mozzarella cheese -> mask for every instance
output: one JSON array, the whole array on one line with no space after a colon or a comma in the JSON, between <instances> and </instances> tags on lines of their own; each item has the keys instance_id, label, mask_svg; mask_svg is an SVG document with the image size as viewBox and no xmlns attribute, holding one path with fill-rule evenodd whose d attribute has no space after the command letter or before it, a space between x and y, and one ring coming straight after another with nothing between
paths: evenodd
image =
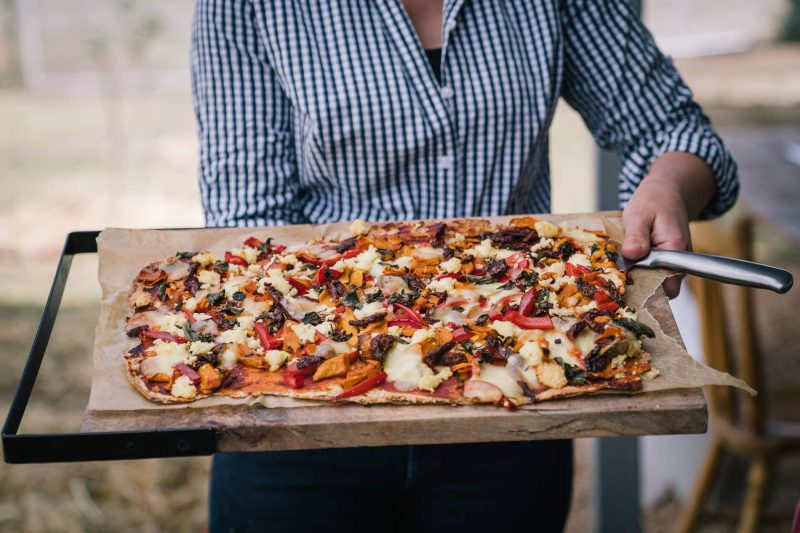
<instances>
[{"instance_id":1,"label":"mozzarella cheese","mask_svg":"<svg viewBox=\"0 0 800 533\"><path fill-rule=\"evenodd\" d=\"M543 352L539 343L534 340L525 343L520 349L519 354L524 360L528 366L535 366L541 364L543 356Z\"/></svg>"},{"instance_id":2,"label":"mozzarella cheese","mask_svg":"<svg viewBox=\"0 0 800 533\"><path fill-rule=\"evenodd\" d=\"M387 378L398 390L405 391L420 389L432 392L442 382L453 374L448 367L437 367L437 373L430 369L422 360L420 349L419 345L413 344L409 345L401 344L396 344L387 354L384 363L384 370L387 374Z\"/></svg>"},{"instance_id":3,"label":"mozzarella cheese","mask_svg":"<svg viewBox=\"0 0 800 533\"><path fill-rule=\"evenodd\" d=\"M427 329L417 329L412 336L410 340L411 344L416 344L420 343L429 338L433 338L435 334L432 327Z\"/></svg>"},{"instance_id":4,"label":"mozzarella cheese","mask_svg":"<svg viewBox=\"0 0 800 533\"><path fill-rule=\"evenodd\" d=\"M500 389L506 397L513 398L519 398L523 396L523 392L520 386L505 367L493 365L481 362L479 376L471 378L490 383Z\"/></svg>"},{"instance_id":5,"label":"mozzarella cheese","mask_svg":"<svg viewBox=\"0 0 800 533\"><path fill-rule=\"evenodd\" d=\"M559 232L559 228L554 224L547 221L542 220L536 222L534 226L537 233L540 237L547 238L552 238L557 236Z\"/></svg>"},{"instance_id":6,"label":"mozzarella cheese","mask_svg":"<svg viewBox=\"0 0 800 533\"><path fill-rule=\"evenodd\" d=\"M232 369L237 365L239 357L237 351L233 349L228 347L223 350L220 354L220 362L223 367L227 369Z\"/></svg>"},{"instance_id":7,"label":"mozzarella cheese","mask_svg":"<svg viewBox=\"0 0 800 533\"><path fill-rule=\"evenodd\" d=\"M215 344L212 342L194 341L189 346L189 352L194 355L197 355L210 353Z\"/></svg>"},{"instance_id":8,"label":"mozzarella cheese","mask_svg":"<svg viewBox=\"0 0 800 533\"><path fill-rule=\"evenodd\" d=\"M317 330L313 325L300 323L292 325L291 328L300 340L302 342L314 342Z\"/></svg>"},{"instance_id":9,"label":"mozzarella cheese","mask_svg":"<svg viewBox=\"0 0 800 533\"><path fill-rule=\"evenodd\" d=\"M507 321L499 320L494 320L490 325L491 329L495 330L499 335L506 337L515 337L520 335L523 330L511 322Z\"/></svg>"},{"instance_id":10,"label":"mozzarella cheese","mask_svg":"<svg viewBox=\"0 0 800 533\"><path fill-rule=\"evenodd\" d=\"M376 248L371 244L369 248L361 253L356 257L344 260L345 265L353 269L357 269L365 271L370 271L373 264L381 259L380 255Z\"/></svg>"},{"instance_id":11,"label":"mozzarella cheese","mask_svg":"<svg viewBox=\"0 0 800 533\"><path fill-rule=\"evenodd\" d=\"M364 221L360 219L356 219L351 223L349 227L350 233L354 236L362 235L368 233L369 229L368 225Z\"/></svg>"},{"instance_id":12,"label":"mozzarella cheese","mask_svg":"<svg viewBox=\"0 0 800 533\"><path fill-rule=\"evenodd\" d=\"M243 329L239 327L234 328L229 330L223 331L219 334L217 338L217 342L224 343L230 343L247 344L247 337L246 333Z\"/></svg>"},{"instance_id":13,"label":"mozzarella cheese","mask_svg":"<svg viewBox=\"0 0 800 533\"><path fill-rule=\"evenodd\" d=\"M363 305L361 309L355 309L353 312L356 319L362 319L385 311L384 304L380 301L368 303Z\"/></svg>"},{"instance_id":14,"label":"mozzarella cheese","mask_svg":"<svg viewBox=\"0 0 800 533\"><path fill-rule=\"evenodd\" d=\"M568 261L570 263L577 266L577 265L584 266L591 269L592 265L590 259L586 254L576 253L571 256Z\"/></svg>"},{"instance_id":15,"label":"mozzarella cheese","mask_svg":"<svg viewBox=\"0 0 800 533\"><path fill-rule=\"evenodd\" d=\"M193 297L189 298L183 302L183 308L187 309L188 311L193 312L196 310L197 306L197 300Z\"/></svg>"},{"instance_id":16,"label":"mozzarella cheese","mask_svg":"<svg viewBox=\"0 0 800 533\"><path fill-rule=\"evenodd\" d=\"M157 324L160 330L163 331L168 332L174 335L183 335L183 330L178 326L186 324L186 320L184 316L170 313L163 316L158 319Z\"/></svg>"},{"instance_id":17,"label":"mozzarella cheese","mask_svg":"<svg viewBox=\"0 0 800 533\"><path fill-rule=\"evenodd\" d=\"M500 249L493 247L490 239L484 239L480 244L470 249L465 251L466 254L470 254L479 259L492 258L504 259L512 255L517 252L512 250Z\"/></svg>"},{"instance_id":18,"label":"mozzarella cheese","mask_svg":"<svg viewBox=\"0 0 800 533\"><path fill-rule=\"evenodd\" d=\"M280 350L267 350L264 355L265 359L269 365L269 371L274 372L278 370L285 362L288 359L289 355L286 351Z\"/></svg>"},{"instance_id":19,"label":"mozzarella cheese","mask_svg":"<svg viewBox=\"0 0 800 533\"><path fill-rule=\"evenodd\" d=\"M198 273L197 276L198 281L201 283L201 288L207 290L214 286L218 285L221 281L220 274L215 271L209 270L203 270Z\"/></svg>"},{"instance_id":20,"label":"mozzarella cheese","mask_svg":"<svg viewBox=\"0 0 800 533\"><path fill-rule=\"evenodd\" d=\"M244 330L252 330L255 319L255 316L241 315L237 317L237 319L240 328Z\"/></svg>"},{"instance_id":21,"label":"mozzarella cheese","mask_svg":"<svg viewBox=\"0 0 800 533\"><path fill-rule=\"evenodd\" d=\"M189 378L182 375L177 378L172 385L171 393L174 397L187 399L191 399L195 398L197 391L195 386Z\"/></svg>"},{"instance_id":22,"label":"mozzarella cheese","mask_svg":"<svg viewBox=\"0 0 800 533\"><path fill-rule=\"evenodd\" d=\"M216 261L216 257L210 252L202 252L195 255L191 258L191 261L199 263L202 266L207 266L214 263Z\"/></svg>"},{"instance_id":23,"label":"mozzarella cheese","mask_svg":"<svg viewBox=\"0 0 800 533\"><path fill-rule=\"evenodd\" d=\"M456 257L452 257L452 258L444 262L439 265L441 269L445 272L450 273L459 273L462 265L461 260Z\"/></svg>"},{"instance_id":24,"label":"mozzarella cheese","mask_svg":"<svg viewBox=\"0 0 800 533\"><path fill-rule=\"evenodd\" d=\"M427 286L430 291L452 293L455 289L455 285L456 281L454 278L446 277L445 278L437 279L432 280Z\"/></svg>"},{"instance_id":25,"label":"mozzarella cheese","mask_svg":"<svg viewBox=\"0 0 800 533\"><path fill-rule=\"evenodd\" d=\"M267 283L286 296L296 294L296 289L293 288L289 282L285 279L280 270L276 269L269 269L267 272L267 276L260 281L259 284ZM262 287L257 291L263 294L265 292Z\"/></svg>"}]
</instances>

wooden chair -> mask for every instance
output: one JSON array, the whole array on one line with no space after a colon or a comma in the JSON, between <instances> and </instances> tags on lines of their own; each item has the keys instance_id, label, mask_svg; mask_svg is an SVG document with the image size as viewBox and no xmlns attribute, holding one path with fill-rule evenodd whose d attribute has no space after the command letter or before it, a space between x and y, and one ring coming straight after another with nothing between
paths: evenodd
<instances>
[{"instance_id":1,"label":"wooden chair","mask_svg":"<svg viewBox=\"0 0 800 533\"><path fill-rule=\"evenodd\" d=\"M738 520L738 532L753 532L762 521L765 504L765 494L769 485L771 470L780 456L787 452L800 449L800 427L770 422L766 419L765 392L763 385L751 290L743 287L730 287L723 291L719 283L692 276L690 286L698 301L703 349L707 364L719 370L737 375L761 393L754 397L730 387L714 387L707 391L710 416L711 445L697 479L694 493L684 510L678 531L687 532L695 530L703 504L717 475L722 452L731 452L746 458L749 463L744 498ZM751 259L752 221L747 218L739 218L732 221L718 221L695 224L691 229L695 251Z\"/></svg>"}]
</instances>

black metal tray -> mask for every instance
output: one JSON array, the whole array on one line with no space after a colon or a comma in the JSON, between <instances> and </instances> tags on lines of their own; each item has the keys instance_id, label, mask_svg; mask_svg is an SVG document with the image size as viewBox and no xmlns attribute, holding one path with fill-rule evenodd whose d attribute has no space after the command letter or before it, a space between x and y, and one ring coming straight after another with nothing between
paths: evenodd
<instances>
[{"instance_id":1,"label":"black metal tray","mask_svg":"<svg viewBox=\"0 0 800 533\"><path fill-rule=\"evenodd\" d=\"M3 455L6 463L41 463L152 458L209 455L216 451L217 434L213 428L172 429L168 428L143 431L23 434L18 431L34 386L52 331L59 309L74 255L97 253L96 239L99 231L70 232L66 239L49 295L22 374L2 430Z\"/></svg>"}]
</instances>

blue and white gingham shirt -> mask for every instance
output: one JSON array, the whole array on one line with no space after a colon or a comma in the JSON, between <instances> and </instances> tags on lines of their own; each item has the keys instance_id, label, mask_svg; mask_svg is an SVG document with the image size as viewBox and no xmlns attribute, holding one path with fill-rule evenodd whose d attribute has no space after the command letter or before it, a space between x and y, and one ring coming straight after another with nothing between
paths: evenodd
<instances>
[{"instance_id":1,"label":"blue and white gingham shirt","mask_svg":"<svg viewBox=\"0 0 800 533\"><path fill-rule=\"evenodd\" d=\"M193 86L200 141L200 188L208 226L320 223L355 218L378 220L549 212L548 129L560 95L581 114L600 146L617 150L622 160L618 197L624 206L656 157L667 151L691 152L708 162L717 180L717 194L702 216L720 215L734 203L738 189L736 166L678 74L625 0L444 0L441 84L435 77L400 0L198 0L195 16L192 55Z\"/></svg>"}]
</instances>

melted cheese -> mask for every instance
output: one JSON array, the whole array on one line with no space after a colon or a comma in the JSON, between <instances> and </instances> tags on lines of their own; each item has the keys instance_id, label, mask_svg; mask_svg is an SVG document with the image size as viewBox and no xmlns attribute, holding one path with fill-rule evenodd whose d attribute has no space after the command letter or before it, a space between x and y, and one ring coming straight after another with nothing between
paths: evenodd
<instances>
[{"instance_id":1,"label":"melted cheese","mask_svg":"<svg viewBox=\"0 0 800 533\"><path fill-rule=\"evenodd\" d=\"M552 223L547 221L542 220L537 222L533 225L538 235L543 238L552 238L557 236L560 230L559 227Z\"/></svg>"},{"instance_id":2,"label":"melted cheese","mask_svg":"<svg viewBox=\"0 0 800 533\"><path fill-rule=\"evenodd\" d=\"M374 263L380 260L380 255L376 248L371 244L368 249L361 253L356 257L344 260L344 264L352 269L356 269L366 271L370 271L373 264Z\"/></svg>"},{"instance_id":3,"label":"melted cheese","mask_svg":"<svg viewBox=\"0 0 800 533\"><path fill-rule=\"evenodd\" d=\"M202 252L195 255L191 258L191 261L198 263L202 266L207 266L214 263L216 261L216 257L210 252Z\"/></svg>"},{"instance_id":4,"label":"melted cheese","mask_svg":"<svg viewBox=\"0 0 800 533\"><path fill-rule=\"evenodd\" d=\"M387 378L398 390L407 391L418 389L427 390L431 392L444 380L449 378L452 374L448 367L438 367L436 372L430 369L422 360L419 344L396 344L387 354L384 363L384 370L387 374Z\"/></svg>"},{"instance_id":5,"label":"melted cheese","mask_svg":"<svg viewBox=\"0 0 800 533\"><path fill-rule=\"evenodd\" d=\"M286 351L280 350L267 350L264 356L266 361L269 365L269 371L274 372L280 369L287 359L288 359L289 355Z\"/></svg>"},{"instance_id":6,"label":"melted cheese","mask_svg":"<svg viewBox=\"0 0 800 533\"><path fill-rule=\"evenodd\" d=\"M445 278L437 279L432 280L427 286L431 291L437 292L441 292L452 293L455 289L455 285L456 281L454 278L446 277Z\"/></svg>"},{"instance_id":7,"label":"melted cheese","mask_svg":"<svg viewBox=\"0 0 800 533\"><path fill-rule=\"evenodd\" d=\"M522 389L505 367L482 363L480 366L480 372L477 379L490 383L500 389L506 397L518 399L524 396Z\"/></svg>"},{"instance_id":8,"label":"melted cheese","mask_svg":"<svg viewBox=\"0 0 800 533\"><path fill-rule=\"evenodd\" d=\"M198 273L197 276L198 281L201 283L201 288L207 290L214 286L218 285L221 281L220 274L214 271L210 270L203 270Z\"/></svg>"},{"instance_id":9,"label":"melted cheese","mask_svg":"<svg viewBox=\"0 0 800 533\"><path fill-rule=\"evenodd\" d=\"M194 355L197 355L210 353L215 344L212 342L194 341L189 346L189 352Z\"/></svg>"},{"instance_id":10,"label":"melted cheese","mask_svg":"<svg viewBox=\"0 0 800 533\"><path fill-rule=\"evenodd\" d=\"M217 342L222 343L232 343L247 344L247 336L245 330L239 327L234 328L229 330L223 331L219 334L217 338Z\"/></svg>"},{"instance_id":11,"label":"melted cheese","mask_svg":"<svg viewBox=\"0 0 800 533\"><path fill-rule=\"evenodd\" d=\"M442 262L439 266L442 271L449 273L459 273L462 265L461 260L456 257L452 257L452 258L446 261Z\"/></svg>"},{"instance_id":12,"label":"melted cheese","mask_svg":"<svg viewBox=\"0 0 800 533\"><path fill-rule=\"evenodd\" d=\"M188 377L181 375L173 382L171 390L171 394L175 397L187 399L191 399L195 398L197 391L195 386Z\"/></svg>"},{"instance_id":13,"label":"melted cheese","mask_svg":"<svg viewBox=\"0 0 800 533\"><path fill-rule=\"evenodd\" d=\"M300 340L302 342L314 342L317 330L312 324L292 324L291 328Z\"/></svg>"},{"instance_id":14,"label":"melted cheese","mask_svg":"<svg viewBox=\"0 0 800 533\"><path fill-rule=\"evenodd\" d=\"M384 305L382 301L378 301L369 303L363 305L361 309L355 309L353 312L356 319L362 319L385 311Z\"/></svg>"}]
</instances>

